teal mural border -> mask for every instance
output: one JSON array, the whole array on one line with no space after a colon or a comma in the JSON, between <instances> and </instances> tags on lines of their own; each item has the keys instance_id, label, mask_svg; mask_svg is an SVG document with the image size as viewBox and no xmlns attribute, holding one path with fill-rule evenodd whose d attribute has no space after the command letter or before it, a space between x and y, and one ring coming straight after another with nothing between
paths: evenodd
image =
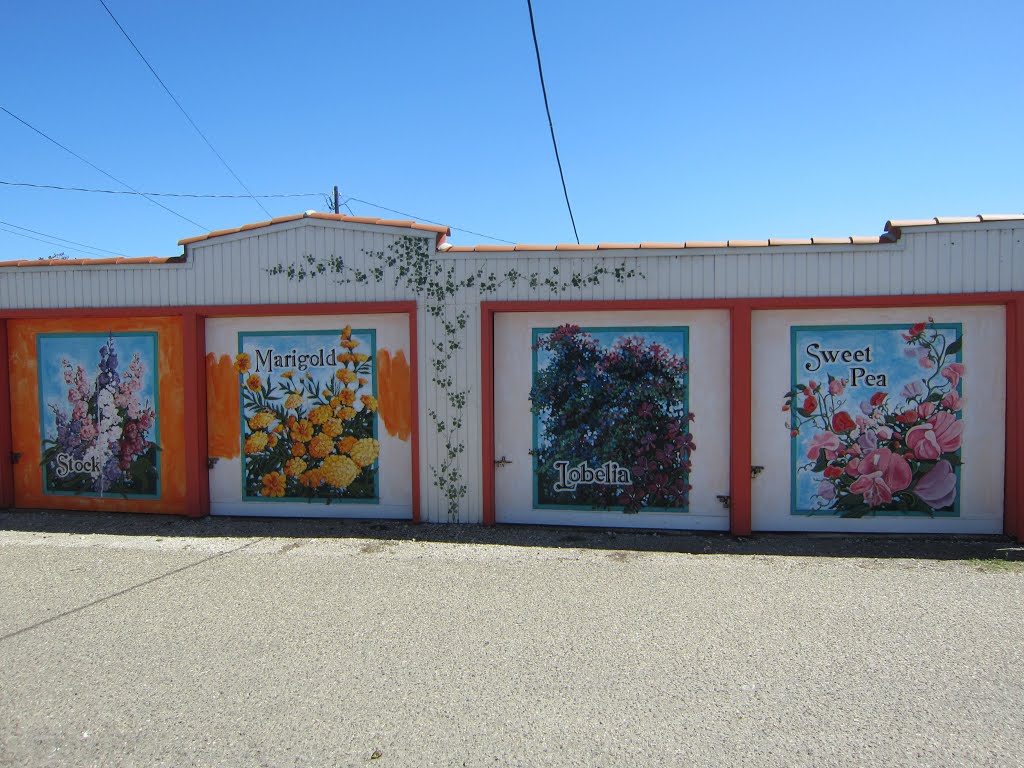
<instances>
[{"instance_id":1,"label":"teal mural border","mask_svg":"<svg viewBox=\"0 0 1024 768\"><path fill-rule=\"evenodd\" d=\"M843 331L876 330L885 331L906 330L910 325L906 323L890 323L886 324L850 324L802 325L790 327L790 377L789 388L794 388L797 381L797 348L796 341L797 333L803 331L825 331L836 330ZM806 517L830 517L843 520L835 510L812 510L798 509L796 505L797 494L798 456L798 437L790 436L790 515ZM874 512L863 517L910 517L919 519L932 517L939 518L960 518L961 474L961 464L954 469L957 480L957 491L952 510L943 512L933 511L930 515L920 512L886 511ZM956 329L957 338L963 338L963 322L954 323L933 323L934 327L941 329ZM956 362L963 362L963 347L954 356ZM962 395L962 380L955 389ZM962 412L957 414L957 419L962 420ZM963 449L961 445L961 457Z\"/></svg>"},{"instance_id":2,"label":"teal mural border","mask_svg":"<svg viewBox=\"0 0 1024 768\"><path fill-rule=\"evenodd\" d=\"M335 504L347 504L380 505L380 456L376 459L377 471L374 475L374 499L324 499L310 498L249 496L245 494L245 455L244 448L246 420L244 414L244 401L240 396L239 400L240 436L241 443L240 458L240 484L242 501L270 504L295 504L300 503L330 505ZM343 329L297 329L293 330L259 331L238 331L238 354L244 352L244 337L249 336L258 336L262 337L275 336L328 335L339 337ZM376 329L362 329L352 328L352 334L369 335L371 350L370 358L373 366L372 393L375 400L378 395L378 370L376 356ZM375 413L373 420L373 438L379 440L379 413Z\"/></svg>"},{"instance_id":3,"label":"teal mural border","mask_svg":"<svg viewBox=\"0 0 1024 768\"><path fill-rule=\"evenodd\" d=\"M53 496L138 499L143 500L159 500L162 496L162 451L160 443L160 427L161 421L159 391L160 376L159 371L159 331L150 331L61 333L36 333L37 391L39 413L41 458L45 451L45 431L43 424L45 408L41 362L42 358L42 339L74 339L94 338L106 340L113 336L115 340L120 337L150 337L153 344L152 368L154 407L154 437L157 479L155 494L102 493L96 492L52 491L47 489L47 470L45 462L41 462L42 495Z\"/></svg>"},{"instance_id":4,"label":"teal mural border","mask_svg":"<svg viewBox=\"0 0 1024 768\"><path fill-rule=\"evenodd\" d=\"M532 427L531 452L532 478L531 484L533 509L598 512L623 512L624 507L619 506L602 508L584 505L539 504L537 451L540 422L540 414L531 412ZM624 333L624 335L634 332L649 332L682 331L684 335L684 355L687 365L686 396L684 400L684 411L689 413L690 403L690 359L689 348L690 326L648 326L596 326L580 327L580 331L589 333L600 332ZM536 328L532 329L531 342L531 389L536 378L537 370L537 348L539 336L553 332L556 327ZM682 507L660 508L649 510L645 507L640 514L685 514L690 512L690 506Z\"/></svg>"}]
</instances>

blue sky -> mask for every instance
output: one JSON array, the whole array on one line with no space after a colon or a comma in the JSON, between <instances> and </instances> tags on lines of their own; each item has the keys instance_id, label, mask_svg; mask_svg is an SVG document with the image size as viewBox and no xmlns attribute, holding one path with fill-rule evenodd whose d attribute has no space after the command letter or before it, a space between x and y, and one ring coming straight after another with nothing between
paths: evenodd
<instances>
[{"instance_id":1,"label":"blue sky","mask_svg":"<svg viewBox=\"0 0 1024 768\"><path fill-rule=\"evenodd\" d=\"M787 3L560 2L536 0L534 8L553 117L581 241L586 242L878 234L887 218L1023 212L1024 155L1017 150L1024 109L1015 80L1022 68L1024 6L1015 2ZM326 192L337 182L342 194L511 241L548 243L572 241L540 92L525 2L341 3L295 7L267 1L144 3L108 0L108 5L189 113L251 190L258 193ZM1 104L130 185L145 191L235 194L243 191L180 114L96 0L9 4L0 34ZM177 240L204 231L139 198L0 187L0 221L134 256L178 254ZM0 180L110 189L114 183L0 112ZM254 201L161 200L209 230L266 219ZM0 232L0 259L35 258L65 249ZM321 198L262 201L273 216L325 208ZM395 215L352 200L357 215ZM493 242L457 230L453 243Z\"/></svg>"}]
</instances>

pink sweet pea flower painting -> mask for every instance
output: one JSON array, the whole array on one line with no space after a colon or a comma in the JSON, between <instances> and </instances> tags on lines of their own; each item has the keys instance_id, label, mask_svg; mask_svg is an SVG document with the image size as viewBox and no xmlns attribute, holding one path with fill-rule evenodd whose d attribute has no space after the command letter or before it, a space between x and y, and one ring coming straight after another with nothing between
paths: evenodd
<instances>
[{"instance_id":1,"label":"pink sweet pea flower painting","mask_svg":"<svg viewBox=\"0 0 1024 768\"><path fill-rule=\"evenodd\" d=\"M784 398L784 422L792 438L791 515L832 515L849 519L876 515L959 516L959 489L965 422L964 382L970 373L962 358L964 339L960 323L938 323L931 318L906 325L800 326L791 328L792 386ZM824 380L828 386L811 386Z\"/></svg>"}]
</instances>

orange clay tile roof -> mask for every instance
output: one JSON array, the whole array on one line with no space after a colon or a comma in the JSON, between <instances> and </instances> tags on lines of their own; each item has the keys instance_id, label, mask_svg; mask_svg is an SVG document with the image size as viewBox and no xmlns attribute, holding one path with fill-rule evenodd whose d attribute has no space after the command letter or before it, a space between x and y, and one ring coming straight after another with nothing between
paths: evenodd
<instances>
[{"instance_id":1,"label":"orange clay tile roof","mask_svg":"<svg viewBox=\"0 0 1024 768\"><path fill-rule=\"evenodd\" d=\"M477 252L593 251L600 250L665 250L776 247L834 245L867 245L892 243L900 239L903 228L1010 221L1024 221L1024 214L985 214L969 216L887 221L883 235L834 237L788 238L773 238L754 240L702 241L578 244L534 244L455 246L444 244L451 228L441 225L421 224L411 220L396 220L311 212L247 224L239 227L215 231L204 235L180 240L178 245L187 245L223 235L238 233L307 218L406 228L435 233L437 246L444 253ZM185 255L173 257L135 257L23 260L0 261L0 267L81 266L171 264L185 262Z\"/></svg>"},{"instance_id":2,"label":"orange clay tile roof","mask_svg":"<svg viewBox=\"0 0 1024 768\"><path fill-rule=\"evenodd\" d=\"M301 214L274 218L270 220L248 224L235 228L214 231L204 235L179 240L178 245L187 245L224 235L233 234L286 222L309 218L353 223L406 228L436 233L438 245L442 244L447 236L451 234L449 227L441 225L421 224L411 220L395 220L313 212L309 212Z\"/></svg>"},{"instance_id":3,"label":"orange clay tile roof","mask_svg":"<svg viewBox=\"0 0 1024 768\"><path fill-rule=\"evenodd\" d=\"M851 236L840 238L807 238L803 239L777 238L755 240L660 242L584 244L526 245L502 245L450 246L442 247L443 253L490 252L560 251L647 250L655 249L668 250L695 249L750 248L788 246L871 244L884 244L894 242L897 238L887 234L879 236Z\"/></svg>"},{"instance_id":4,"label":"orange clay tile roof","mask_svg":"<svg viewBox=\"0 0 1024 768\"><path fill-rule=\"evenodd\" d=\"M122 265L162 264L183 262L183 257L109 257L103 258L54 259L0 261L0 267L76 266Z\"/></svg>"}]
</instances>

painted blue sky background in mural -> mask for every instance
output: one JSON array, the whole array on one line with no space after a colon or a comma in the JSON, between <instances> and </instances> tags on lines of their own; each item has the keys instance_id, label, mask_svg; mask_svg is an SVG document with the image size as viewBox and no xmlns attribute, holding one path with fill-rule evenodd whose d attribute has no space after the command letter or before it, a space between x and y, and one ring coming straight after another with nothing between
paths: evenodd
<instances>
[{"instance_id":1,"label":"painted blue sky background in mural","mask_svg":"<svg viewBox=\"0 0 1024 768\"><path fill-rule=\"evenodd\" d=\"M67 360L73 369L81 365L90 384L95 383L99 370L100 348L108 343L108 334L39 334L40 397L43 408L42 415L43 437L52 440L57 433L51 404L66 413L72 411L68 399L69 385L65 383L62 361ZM114 345L118 360L118 369L121 373L127 369L135 354L139 355L144 372L137 395L140 404L155 405L157 373L156 368L156 335L151 333L114 334Z\"/></svg>"}]
</instances>

